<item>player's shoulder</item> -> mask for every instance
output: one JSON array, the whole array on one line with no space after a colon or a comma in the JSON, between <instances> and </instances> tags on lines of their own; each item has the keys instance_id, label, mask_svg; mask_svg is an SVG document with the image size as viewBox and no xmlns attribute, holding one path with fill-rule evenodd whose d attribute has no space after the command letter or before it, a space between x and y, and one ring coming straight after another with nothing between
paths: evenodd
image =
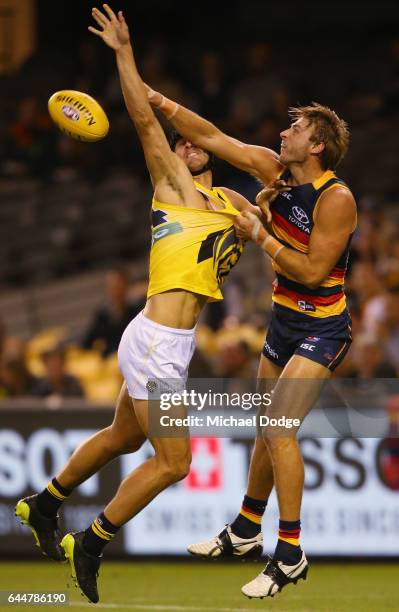
<instances>
[{"instance_id":1,"label":"player's shoulder","mask_svg":"<svg viewBox=\"0 0 399 612\"><path fill-rule=\"evenodd\" d=\"M230 188L221 186L215 188L219 194L224 194L235 208L240 211L246 210L252 208L253 205L241 194Z\"/></svg>"},{"instance_id":2,"label":"player's shoulder","mask_svg":"<svg viewBox=\"0 0 399 612\"><path fill-rule=\"evenodd\" d=\"M322 206L324 202L330 202L334 201L335 206L340 206L348 208L356 207L356 201L354 196L351 190L347 184L340 180L335 183L329 188L321 194L320 199L320 205Z\"/></svg>"},{"instance_id":3,"label":"player's shoulder","mask_svg":"<svg viewBox=\"0 0 399 612\"><path fill-rule=\"evenodd\" d=\"M349 187L344 183L337 182L329 189L322 193L318 202L314 215L315 220L338 224L343 223L348 223L356 225L357 213L357 208L356 201Z\"/></svg>"}]
</instances>

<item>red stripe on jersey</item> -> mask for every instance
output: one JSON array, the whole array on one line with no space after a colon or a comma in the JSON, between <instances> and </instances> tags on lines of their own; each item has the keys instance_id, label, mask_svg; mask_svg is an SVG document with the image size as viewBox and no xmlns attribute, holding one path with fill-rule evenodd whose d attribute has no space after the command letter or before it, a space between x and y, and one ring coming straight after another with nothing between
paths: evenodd
<instances>
[{"instance_id":1,"label":"red stripe on jersey","mask_svg":"<svg viewBox=\"0 0 399 612\"><path fill-rule=\"evenodd\" d=\"M298 241L306 246L309 243L310 235L296 227L288 221L281 215L273 210L272 216L273 214L273 222L279 227Z\"/></svg>"},{"instance_id":2,"label":"red stripe on jersey","mask_svg":"<svg viewBox=\"0 0 399 612\"><path fill-rule=\"evenodd\" d=\"M342 268L336 268L332 269L329 275L329 278L344 279L346 271L346 269Z\"/></svg>"},{"instance_id":3,"label":"red stripe on jersey","mask_svg":"<svg viewBox=\"0 0 399 612\"><path fill-rule=\"evenodd\" d=\"M298 302L299 300L303 300L315 305L316 306L327 306L335 303L339 301L342 297L344 293L343 291L333 295L324 297L304 294L298 293L287 289L279 285L275 286L274 293L284 295L293 301Z\"/></svg>"}]
</instances>

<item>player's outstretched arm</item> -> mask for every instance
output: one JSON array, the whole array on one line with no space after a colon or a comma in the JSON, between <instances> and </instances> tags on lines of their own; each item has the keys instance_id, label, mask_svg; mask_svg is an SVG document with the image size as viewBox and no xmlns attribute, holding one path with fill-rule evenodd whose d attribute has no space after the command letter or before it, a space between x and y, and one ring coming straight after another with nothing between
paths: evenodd
<instances>
[{"instance_id":1,"label":"player's outstretched arm","mask_svg":"<svg viewBox=\"0 0 399 612\"><path fill-rule=\"evenodd\" d=\"M247 212L238 217L235 222L237 233L239 237L253 240L277 262L279 266L295 280L311 289L317 288L327 277L336 264L347 245L350 234L354 231L356 223L356 203L350 191L345 188L336 188L323 194L315 212L315 222L309 242L309 252L305 254L286 247L278 240L269 234L256 217Z\"/></svg>"},{"instance_id":2,"label":"player's outstretched arm","mask_svg":"<svg viewBox=\"0 0 399 612\"><path fill-rule=\"evenodd\" d=\"M213 124L197 114L169 99L147 86L148 97L152 105L160 110L182 136L200 147L213 153L218 157L251 174L266 184L275 180L283 168L279 161L279 156L272 150L265 147L246 144L225 134Z\"/></svg>"},{"instance_id":3,"label":"player's outstretched arm","mask_svg":"<svg viewBox=\"0 0 399 612\"><path fill-rule=\"evenodd\" d=\"M92 8L92 15L101 29L97 29L91 26L87 29L104 40L107 45L115 51L123 95L128 112L135 126L142 145L154 188L159 187L162 182L178 194L182 191L176 180L177 174L181 167L180 161L170 148L164 132L156 117L149 103L146 88L138 72L134 57L130 39L129 30L121 11L116 15L108 5L103 4L104 13L96 8Z\"/></svg>"}]
</instances>

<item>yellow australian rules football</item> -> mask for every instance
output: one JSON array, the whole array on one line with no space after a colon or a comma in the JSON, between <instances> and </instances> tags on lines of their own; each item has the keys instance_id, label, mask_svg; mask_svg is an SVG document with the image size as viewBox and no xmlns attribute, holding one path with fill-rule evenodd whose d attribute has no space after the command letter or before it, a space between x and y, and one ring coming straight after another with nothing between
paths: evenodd
<instances>
[{"instance_id":1,"label":"yellow australian rules football","mask_svg":"<svg viewBox=\"0 0 399 612\"><path fill-rule=\"evenodd\" d=\"M51 118L56 124L62 132L77 140L87 142L94 142L100 140L106 136L109 130L109 121L103 109L95 99L87 94L78 91L70 90L61 90L53 94L48 101L48 107Z\"/></svg>"}]
</instances>

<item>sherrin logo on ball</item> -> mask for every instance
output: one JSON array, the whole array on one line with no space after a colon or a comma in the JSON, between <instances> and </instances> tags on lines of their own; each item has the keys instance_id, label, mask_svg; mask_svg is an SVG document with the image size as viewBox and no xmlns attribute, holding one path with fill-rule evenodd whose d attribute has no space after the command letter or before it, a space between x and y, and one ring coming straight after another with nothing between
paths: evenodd
<instances>
[{"instance_id":1,"label":"sherrin logo on ball","mask_svg":"<svg viewBox=\"0 0 399 612\"><path fill-rule=\"evenodd\" d=\"M88 142L94 142L100 140L106 136L109 130L109 121L103 109L97 101L87 94L78 91L70 90L63 90L54 93L50 98L48 102L48 107L51 118L56 124L62 132L77 140Z\"/></svg>"}]
</instances>

